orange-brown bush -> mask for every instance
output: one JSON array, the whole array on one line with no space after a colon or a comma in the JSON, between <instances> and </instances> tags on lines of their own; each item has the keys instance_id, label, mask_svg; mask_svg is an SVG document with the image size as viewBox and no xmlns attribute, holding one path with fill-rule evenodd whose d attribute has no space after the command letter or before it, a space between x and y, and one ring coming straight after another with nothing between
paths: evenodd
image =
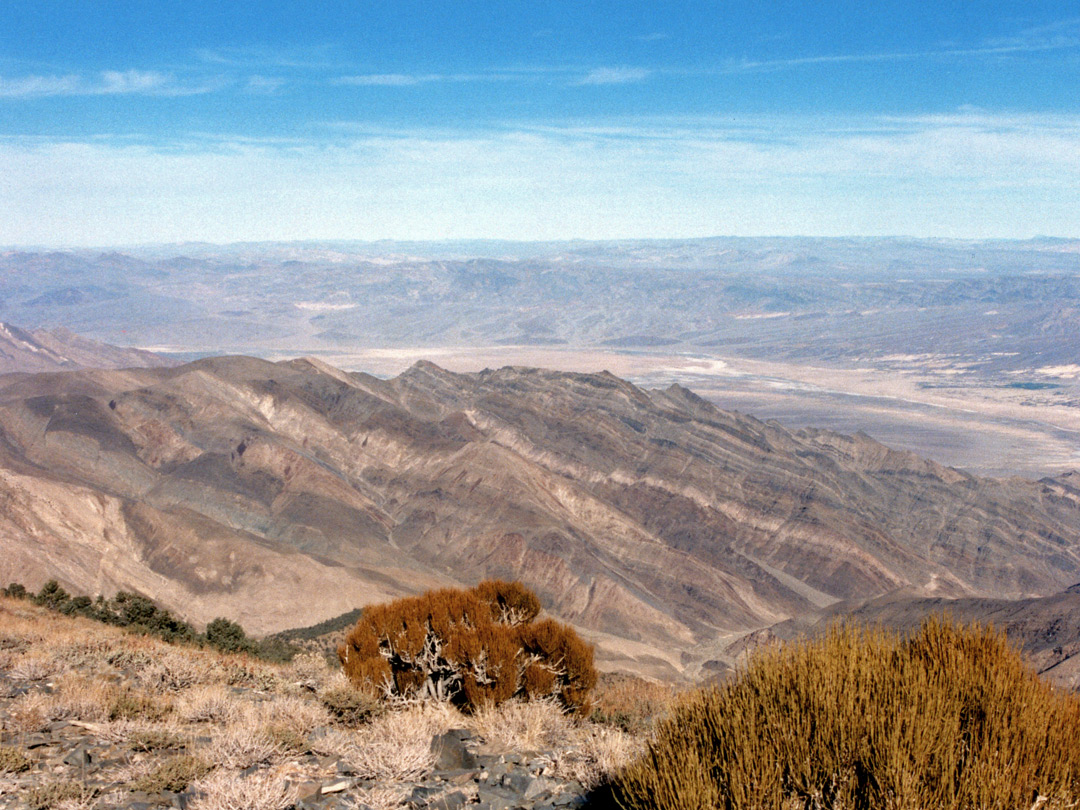
<instances>
[{"instance_id":1,"label":"orange-brown bush","mask_svg":"<svg viewBox=\"0 0 1080 810\"><path fill-rule=\"evenodd\" d=\"M467 710L500 703L511 698L556 697L568 710L581 710L587 705L588 693L596 681L592 647L581 640L571 627L549 619L535 621L541 607L535 595L517 582L486 581L470 590L445 589L368 608L337 651L346 674L359 689L378 690L389 697L447 700Z\"/></svg>"},{"instance_id":2,"label":"orange-brown bush","mask_svg":"<svg viewBox=\"0 0 1080 810\"><path fill-rule=\"evenodd\" d=\"M1030 671L1000 633L984 628L960 628L932 618L909 641L881 631L839 628L822 640L766 649L755 656L746 671L730 684L700 692L681 703L659 727L647 753L615 778L612 787L616 804L626 810L680 810L684 808L888 808L892 810L1023 808L1073 807L1080 796L1080 698L1056 691Z\"/></svg>"}]
</instances>

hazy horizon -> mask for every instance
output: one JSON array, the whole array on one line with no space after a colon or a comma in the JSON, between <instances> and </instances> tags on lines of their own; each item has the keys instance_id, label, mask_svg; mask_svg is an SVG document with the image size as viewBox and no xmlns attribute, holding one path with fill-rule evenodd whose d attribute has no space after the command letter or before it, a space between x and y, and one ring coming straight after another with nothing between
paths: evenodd
<instances>
[{"instance_id":1,"label":"hazy horizon","mask_svg":"<svg viewBox=\"0 0 1080 810\"><path fill-rule=\"evenodd\" d=\"M1031 236L974 237L968 236L922 236L902 233L877 235L856 233L832 235L808 234L764 234L746 235L717 233L703 236L673 236L655 237L519 239L490 237L462 237L420 239L328 237L322 238L215 241L209 240L151 241L120 243L0 243L0 251L8 252L69 251L163 251L196 247L225 250L267 246L340 247L416 246L421 247L463 247L489 245L512 247L530 247L590 245L688 243L716 241L739 241L754 242L777 241L800 242L878 242L988 244L993 243L1016 244L1046 242L1080 242L1080 236L1063 236L1052 234L1035 234Z\"/></svg>"}]
</instances>

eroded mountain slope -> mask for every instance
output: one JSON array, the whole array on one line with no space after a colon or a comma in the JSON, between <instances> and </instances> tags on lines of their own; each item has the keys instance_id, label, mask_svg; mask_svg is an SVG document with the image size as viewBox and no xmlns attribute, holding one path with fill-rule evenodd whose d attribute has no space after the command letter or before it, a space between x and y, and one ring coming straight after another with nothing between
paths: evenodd
<instances>
[{"instance_id":1,"label":"eroded mountain slope","mask_svg":"<svg viewBox=\"0 0 1080 810\"><path fill-rule=\"evenodd\" d=\"M460 376L423 362L391 381L345 373L312 359L277 363L231 356L175 368L0 377L0 578L34 584L55 575L79 591L137 588L197 622L225 613L258 632L312 623L370 601L443 583L472 583L484 577L517 577L537 590L548 608L598 639L604 661L661 674L693 672L739 633L817 611L839 600L872 598L904 587L922 595L1027 597L1052 593L1080 579L1080 505L1056 482L978 479L858 437L786 429L718 409L681 387L647 392L606 373L585 375L513 367Z\"/></svg>"},{"instance_id":2,"label":"eroded mountain slope","mask_svg":"<svg viewBox=\"0 0 1080 810\"><path fill-rule=\"evenodd\" d=\"M157 367L177 365L173 361L152 352L116 346L82 337L65 328L26 330L0 321L0 373L52 371L91 368Z\"/></svg>"}]
</instances>

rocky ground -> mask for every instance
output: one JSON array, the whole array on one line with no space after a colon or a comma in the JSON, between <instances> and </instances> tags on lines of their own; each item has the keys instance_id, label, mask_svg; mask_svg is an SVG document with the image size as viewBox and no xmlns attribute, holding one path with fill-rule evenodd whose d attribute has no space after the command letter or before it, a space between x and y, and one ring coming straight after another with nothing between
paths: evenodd
<instances>
[{"instance_id":1,"label":"rocky ground","mask_svg":"<svg viewBox=\"0 0 1080 810\"><path fill-rule=\"evenodd\" d=\"M338 671L318 655L305 655L284 666L168 644L95 623L50 614L25 602L0 598L0 808L189 808L193 810L284 810L288 808L482 808L492 810L582 807L609 773L641 749L643 737L610 724L568 719L552 703L511 704L467 717L446 706L414 706L388 710L351 688Z\"/></svg>"}]
</instances>

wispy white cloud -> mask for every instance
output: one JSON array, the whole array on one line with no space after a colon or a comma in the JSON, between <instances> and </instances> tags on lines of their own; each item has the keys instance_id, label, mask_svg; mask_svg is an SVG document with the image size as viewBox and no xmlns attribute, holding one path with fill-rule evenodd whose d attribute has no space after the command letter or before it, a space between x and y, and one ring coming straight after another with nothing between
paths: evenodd
<instances>
[{"instance_id":1,"label":"wispy white cloud","mask_svg":"<svg viewBox=\"0 0 1080 810\"><path fill-rule=\"evenodd\" d=\"M257 75L249 76L244 86L247 92L257 94L272 94L276 92L284 86L286 82L284 78L273 76Z\"/></svg>"},{"instance_id":2,"label":"wispy white cloud","mask_svg":"<svg viewBox=\"0 0 1080 810\"><path fill-rule=\"evenodd\" d=\"M81 84L80 77L72 75L55 75L51 76L31 75L14 78L8 78L0 77L0 97L17 98L57 95L71 95L78 91Z\"/></svg>"},{"instance_id":3,"label":"wispy white cloud","mask_svg":"<svg viewBox=\"0 0 1080 810\"><path fill-rule=\"evenodd\" d=\"M195 58L203 63L226 68L234 67L256 69L287 68L305 70L318 70L342 67L342 61L338 56L338 46L328 45L306 47L302 50L253 46L245 47L226 47L197 49L194 53Z\"/></svg>"},{"instance_id":4,"label":"wispy white cloud","mask_svg":"<svg viewBox=\"0 0 1080 810\"><path fill-rule=\"evenodd\" d=\"M732 61L721 71L731 73L776 70L818 65L907 61L915 61L927 59L1006 56L1075 49L1080 49L1080 18L1072 18L1047 25L1026 29L1011 37L990 38L968 47L954 45L924 50L866 53L816 55L800 57L769 59L747 59Z\"/></svg>"},{"instance_id":5,"label":"wispy white cloud","mask_svg":"<svg viewBox=\"0 0 1080 810\"><path fill-rule=\"evenodd\" d=\"M1080 17L1073 17L1038 26L1027 28L1010 37L992 38L985 41L984 46L992 49L996 48L1038 51L1052 49L1074 48L1080 46Z\"/></svg>"},{"instance_id":6,"label":"wispy white cloud","mask_svg":"<svg viewBox=\"0 0 1080 810\"><path fill-rule=\"evenodd\" d=\"M859 118L747 117L741 120L622 120L528 128L511 126L477 131L336 131L317 142L201 138L164 144L0 138L0 243L114 243L146 241L332 238L547 238L734 234L909 235L973 237L1080 236L1080 117L1011 115L966 109L951 115Z\"/></svg>"},{"instance_id":7,"label":"wispy white cloud","mask_svg":"<svg viewBox=\"0 0 1080 810\"><path fill-rule=\"evenodd\" d=\"M601 85L624 84L639 82L645 80L651 75L652 71L644 68L626 67L603 67L592 69L573 83L580 86L591 85Z\"/></svg>"},{"instance_id":8,"label":"wispy white cloud","mask_svg":"<svg viewBox=\"0 0 1080 810\"><path fill-rule=\"evenodd\" d=\"M396 73L386 73L384 74L367 74L343 76L333 79L332 84L347 86L375 86L398 87L413 86L429 82L442 80L443 76L436 74L419 75Z\"/></svg>"},{"instance_id":9,"label":"wispy white cloud","mask_svg":"<svg viewBox=\"0 0 1080 810\"><path fill-rule=\"evenodd\" d=\"M87 87L89 92L104 94L118 94L158 92L172 83L172 78L155 71L126 70L128 71L105 71L100 74L100 79L96 84L92 84Z\"/></svg>"},{"instance_id":10,"label":"wispy white cloud","mask_svg":"<svg viewBox=\"0 0 1080 810\"><path fill-rule=\"evenodd\" d=\"M339 76L331 79L331 84L342 86L373 87L411 87L419 85L442 82L451 83L479 82L526 81L551 72L546 69L508 69L476 73L384 73L349 75Z\"/></svg>"},{"instance_id":11,"label":"wispy white cloud","mask_svg":"<svg viewBox=\"0 0 1080 810\"><path fill-rule=\"evenodd\" d=\"M46 76L35 75L12 78L0 78L0 97L15 98L30 98L56 96L125 95L132 94L174 96L199 94L211 92L221 86L220 80L212 80L189 83L178 81L174 76L154 71L131 70L121 71L110 70L88 77L71 74Z\"/></svg>"}]
</instances>

